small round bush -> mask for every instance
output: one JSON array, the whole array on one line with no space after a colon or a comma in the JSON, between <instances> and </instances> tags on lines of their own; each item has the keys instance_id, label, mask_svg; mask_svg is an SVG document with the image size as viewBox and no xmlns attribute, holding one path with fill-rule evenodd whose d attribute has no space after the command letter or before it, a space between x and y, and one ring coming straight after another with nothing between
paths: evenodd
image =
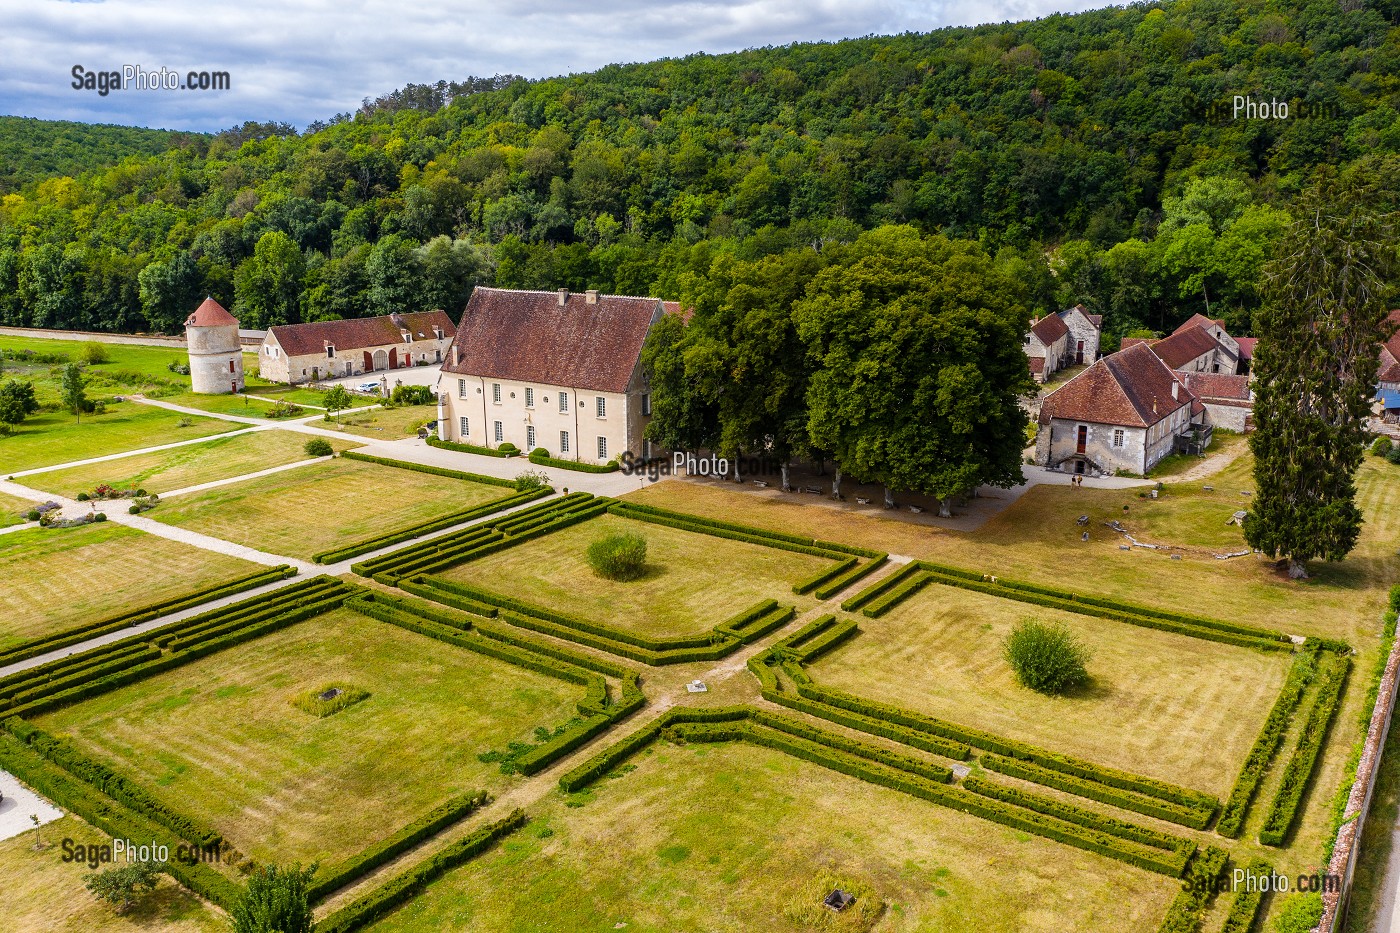
<instances>
[{"instance_id":1,"label":"small round bush","mask_svg":"<svg viewBox=\"0 0 1400 933\"><path fill-rule=\"evenodd\" d=\"M323 438L311 438L305 443L304 448L307 455L314 457L321 457L333 455L333 448L329 441Z\"/></svg>"},{"instance_id":2,"label":"small round bush","mask_svg":"<svg viewBox=\"0 0 1400 933\"><path fill-rule=\"evenodd\" d=\"M1374 455L1383 457L1388 455L1394 446L1389 438L1385 437L1377 437L1373 442L1370 448L1370 452Z\"/></svg>"},{"instance_id":3,"label":"small round bush","mask_svg":"<svg viewBox=\"0 0 1400 933\"><path fill-rule=\"evenodd\" d=\"M107 517L105 513L96 513L93 520L96 522L103 522L107 521Z\"/></svg>"},{"instance_id":4,"label":"small round bush","mask_svg":"<svg viewBox=\"0 0 1400 933\"><path fill-rule=\"evenodd\" d=\"M79 492L76 497L76 501L82 502L89 501L90 497L88 493L84 492Z\"/></svg>"},{"instance_id":5,"label":"small round bush","mask_svg":"<svg viewBox=\"0 0 1400 933\"><path fill-rule=\"evenodd\" d=\"M27 521L38 521L40 518L40 512L34 508L24 514Z\"/></svg>"},{"instance_id":6,"label":"small round bush","mask_svg":"<svg viewBox=\"0 0 1400 933\"><path fill-rule=\"evenodd\" d=\"M589 545L585 556L589 564L598 575L610 580L621 581L635 580L644 574L647 549L646 539L633 533L619 533L598 538Z\"/></svg>"},{"instance_id":7,"label":"small round bush","mask_svg":"<svg viewBox=\"0 0 1400 933\"><path fill-rule=\"evenodd\" d=\"M1387 461L1392 464L1400 465L1400 445L1394 445L1386 456Z\"/></svg>"},{"instance_id":8,"label":"small round bush","mask_svg":"<svg viewBox=\"0 0 1400 933\"><path fill-rule=\"evenodd\" d=\"M1017 624L1004 641L1004 655L1022 685L1039 692L1050 694L1063 694L1086 684L1089 679L1086 665L1092 655L1089 649L1062 625L1027 620Z\"/></svg>"},{"instance_id":9,"label":"small round bush","mask_svg":"<svg viewBox=\"0 0 1400 933\"><path fill-rule=\"evenodd\" d=\"M147 497L147 491L143 488L138 488L135 493L135 497Z\"/></svg>"},{"instance_id":10,"label":"small round bush","mask_svg":"<svg viewBox=\"0 0 1400 933\"><path fill-rule=\"evenodd\" d=\"M517 446L510 442L506 442L499 445L498 450L502 453L509 455L515 455L520 453L520 450Z\"/></svg>"},{"instance_id":11,"label":"small round bush","mask_svg":"<svg viewBox=\"0 0 1400 933\"><path fill-rule=\"evenodd\" d=\"M128 507L128 514L140 514L142 510L140 506L134 504Z\"/></svg>"}]
</instances>

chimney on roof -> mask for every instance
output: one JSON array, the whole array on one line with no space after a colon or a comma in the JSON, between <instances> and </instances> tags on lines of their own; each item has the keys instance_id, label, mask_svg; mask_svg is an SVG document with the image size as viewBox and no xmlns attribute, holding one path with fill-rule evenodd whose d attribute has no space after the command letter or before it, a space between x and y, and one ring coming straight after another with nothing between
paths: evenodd
<instances>
[{"instance_id":1,"label":"chimney on roof","mask_svg":"<svg viewBox=\"0 0 1400 933\"><path fill-rule=\"evenodd\" d=\"M597 304L598 296L598 291L595 289L590 289L586 291L586 304Z\"/></svg>"},{"instance_id":2,"label":"chimney on roof","mask_svg":"<svg viewBox=\"0 0 1400 933\"><path fill-rule=\"evenodd\" d=\"M567 302L570 291L566 288L560 288L558 291L558 305L563 308Z\"/></svg>"},{"instance_id":3,"label":"chimney on roof","mask_svg":"<svg viewBox=\"0 0 1400 933\"><path fill-rule=\"evenodd\" d=\"M1173 400L1179 400L1179 393L1180 383L1174 379L1171 387Z\"/></svg>"},{"instance_id":4,"label":"chimney on roof","mask_svg":"<svg viewBox=\"0 0 1400 933\"><path fill-rule=\"evenodd\" d=\"M460 348L454 344L453 349L453 365L455 366L460 365Z\"/></svg>"}]
</instances>

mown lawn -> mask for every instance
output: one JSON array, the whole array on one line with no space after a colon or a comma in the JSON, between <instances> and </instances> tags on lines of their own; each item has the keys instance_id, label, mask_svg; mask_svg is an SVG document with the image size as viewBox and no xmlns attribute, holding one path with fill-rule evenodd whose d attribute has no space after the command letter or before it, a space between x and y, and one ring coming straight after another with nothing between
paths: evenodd
<instances>
[{"instance_id":1,"label":"mown lawn","mask_svg":"<svg viewBox=\"0 0 1400 933\"><path fill-rule=\"evenodd\" d=\"M83 415L79 423L69 412L42 412L29 417L15 428L13 436L0 438L0 476L23 471L213 435L238 429L239 425L210 418L191 416L135 402L109 404L104 414Z\"/></svg>"},{"instance_id":2,"label":"mown lawn","mask_svg":"<svg viewBox=\"0 0 1400 933\"><path fill-rule=\"evenodd\" d=\"M67 529L43 530L37 528L0 535L0 631L0 650L148 605L189 594L255 571L258 565L109 523Z\"/></svg>"},{"instance_id":3,"label":"mown lawn","mask_svg":"<svg viewBox=\"0 0 1400 933\"><path fill-rule=\"evenodd\" d=\"M321 421L316 422L317 426L373 439L391 439L414 435L419 427L429 422L435 422L437 417L436 405L422 405L373 410L355 413L345 412L328 423Z\"/></svg>"},{"instance_id":4,"label":"mown lawn","mask_svg":"<svg viewBox=\"0 0 1400 933\"><path fill-rule=\"evenodd\" d=\"M169 364L188 364L188 352L183 348L112 344L100 344L109 358L108 363L83 364L83 342L77 341L0 336L0 350L29 351L39 354L57 354L61 359L43 363L21 359L5 359L5 377L34 382L40 402L55 402L59 396L59 383L63 367L68 362L80 363L88 380L89 398L100 398L140 391L161 393L188 390L191 377L169 370Z\"/></svg>"},{"instance_id":5,"label":"mown lawn","mask_svg":"<svg viewBox=\"0 0 1400 933\"><path fill-rule=\"evenodd\" d=\"M603 515L449 570L442 576L520 597L535 604L656 638L704 631L767 598L798 605L800 611L815 604L814 598L794 596L792 586L833 565L831 560L607 515ZM647 542L647 573L643 578L625 583L599 577L586 562L585 551L594 540L619 531L640 534Z\"/></svg>"},{"instance_id":6,"label":"mown lawn","mask_svg":"<svg viewBox=\"0 0 1400 933\"><path fill-rule=\"evenodd\" d=\"M510 494L508 489L346 459L337 459L176 498L147 513L148 517L277 554L309 559L317 553L410 526Z\"/></svg>"},{"instance_id":7,"label":"mown lawn","mask_svg":"<svg viewBox=\"0 0 1400 933\"><path fill-rule=\"evenodd\" d=\"M812 930L877 930L883 933L1061 933L1068 930L1155 931L1179 885L1165 878L881 788L769 750L745 745L658 747L636 759L637 770L593 786L581 808L568 808L557 795L536 809L539 818L487 854L441 878L403 908L371 928L379 933L469 929L477 933L568 933L622 929L635 933L805 933ZM857 888L880 917L873 927L826 915L817 902L836 885Z\"/></svg>"},{"instance_id":8,"label":"mown lawn","mask_svg":"<svg viewBox=\"0 0 1400 933\"><path fill-rule=\"evenodd\" d=\"M0 842L0 876L6 880L0 887L0 913L7 933L127 933L132 930L147 933L217 933L228 930L227 923L167 876L162 876L155 891L143 896L132 909L121 915L86 891L83 878L92 870L87 864L62 861L61 841L66 837L81 845L109 845L111 838L75 817L68 816L42 827L43 850L35 852L33 832Z\"/></svg>"},{"instance_id":9,"label":"mown lawn","mask_svg":"<svg viewBox=\"0 0 1400 933\"><path fill-rule=\"evenodd\" d=\"M0 494L0 528L22 523L26 520L21 515L34 505L33 501Z\"/></svg>"},{"instance_id":10,"label":"mown lawn","mask_svg":"<svg viewBox=\"0 0 1400 933\"><path fill-rule=\"evenodd\" d=\"M309 458L304 449L309 435L280 430L267 430L212 438L208 442L35 475L26 479L28 485L70 497L106 482L120 489L140 487L157 494L242 475ZM354 443L331 441L337 451L358 446Z\"/></svg>"},{"instance_id":11,"label":"mown lawn","mask_svg":"<svg viewBox=\"0 0 1400 933\"><path fill-rule=\"evenodd\" d=\"M40 727L69 735L83 749L109 762L171 805L218 828L237 850L260 861L330 863L355 854L456 794L484 790L496 792L520 779L502 775L497 764L480 762L477 755L530 739L536 726L553 727L573 717L582 688L340 609L40 718ZM292 697L336 682L369 692L368 698L319 720L291 705Z\"/></svg>"},{"instance_id":12,"label":"mown lawn","mask_svg":"<svg viewBox=\"0 0 1400 933\"><path fill-rule=\"evenodd\" d=\"M809 668L818 683L1104 764L1158 778L1225 797L1281 688L1291 656L1251 650L931 584L878 619L861 618L859 635ZM1090 687L1068 697L1048 697L1019 685L1002 653L1005 636L1023 618L1063 624L1092 651Z\"/></svg>"},{"instance_id":13,"label":"mown lawn","mask_svg":"<svg viewBox=\"0 0 1400 933\"><path fill-rule=\"evenodd\" d=\"M640 502L781 530L929 559L1002 576L1235 621L1348 640L1356 646L1374 642L1387 588L1400 578L1400 484L1395 467L1368 457L1358 476L1358 502L1367 518L1356 550L1340 564L1312 563L1310 581L1291 582L1267 560L1252 555L1230 560L1215 560L1216 549L1189 551L1180 561L1150 550L1120 551L1123 539L1102 524L1117 518L1155 543L1230 545L1238 531L1224 524L1236 509L1248 507L1253 459L1246 453L1218 475L1191 483L1167 484L1165 497L1157 502L1139 499L1136 492L1038 485L975 532L960 532L772 496L719 483L667 480L627 496ZM1082 542L1077 516L1089 514L1090 542ZM1204 493L1203 485L1214 485L1215 493Z\"/></svg>"}]
</instances>

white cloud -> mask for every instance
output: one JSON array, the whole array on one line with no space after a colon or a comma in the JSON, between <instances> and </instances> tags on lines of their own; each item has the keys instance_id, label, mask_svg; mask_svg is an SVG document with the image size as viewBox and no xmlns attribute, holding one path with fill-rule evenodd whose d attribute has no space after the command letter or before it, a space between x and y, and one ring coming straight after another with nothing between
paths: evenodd
<instances>
[{"instance_id":1,"label":"white cloud","mask_svg":"<svg viewBox=\"0 0 1400 933\"><path fill-rule=\"evenodd\" d=\"M971 3L859 0L476 0L447 9L440 3L380 0L338 3L327 0L250 0L226 7L196 0L67 2L60 0L0 0L0 113L211 131L248 120L283 120L302 126L404 85L507 72L539 77L591 70L607 64L853 36L930 30L942 26L1020 19L1095 5L1083 0L983 0ZM70 87L75 63L91 70L121 69L122 65L230 72L233 89L221 92L125 90L102 96Z\"/></svg>"}]
</instances>

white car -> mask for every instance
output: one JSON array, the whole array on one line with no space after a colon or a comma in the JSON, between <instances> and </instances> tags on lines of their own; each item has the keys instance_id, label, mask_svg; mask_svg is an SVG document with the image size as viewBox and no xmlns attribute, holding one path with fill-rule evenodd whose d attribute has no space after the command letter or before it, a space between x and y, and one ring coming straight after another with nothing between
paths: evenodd
<instances>
[{"instance_id":1,"label":"white car","mask_svg":"<svg viewBox=\"0 0 1400 933\"><path fill-rule=\"evenodd\" d=\"M377 394L380 389L380 384L377 382L368 382L357 385L356 390L362 393L373 394Z\"/></svg>"}]
</instances>

